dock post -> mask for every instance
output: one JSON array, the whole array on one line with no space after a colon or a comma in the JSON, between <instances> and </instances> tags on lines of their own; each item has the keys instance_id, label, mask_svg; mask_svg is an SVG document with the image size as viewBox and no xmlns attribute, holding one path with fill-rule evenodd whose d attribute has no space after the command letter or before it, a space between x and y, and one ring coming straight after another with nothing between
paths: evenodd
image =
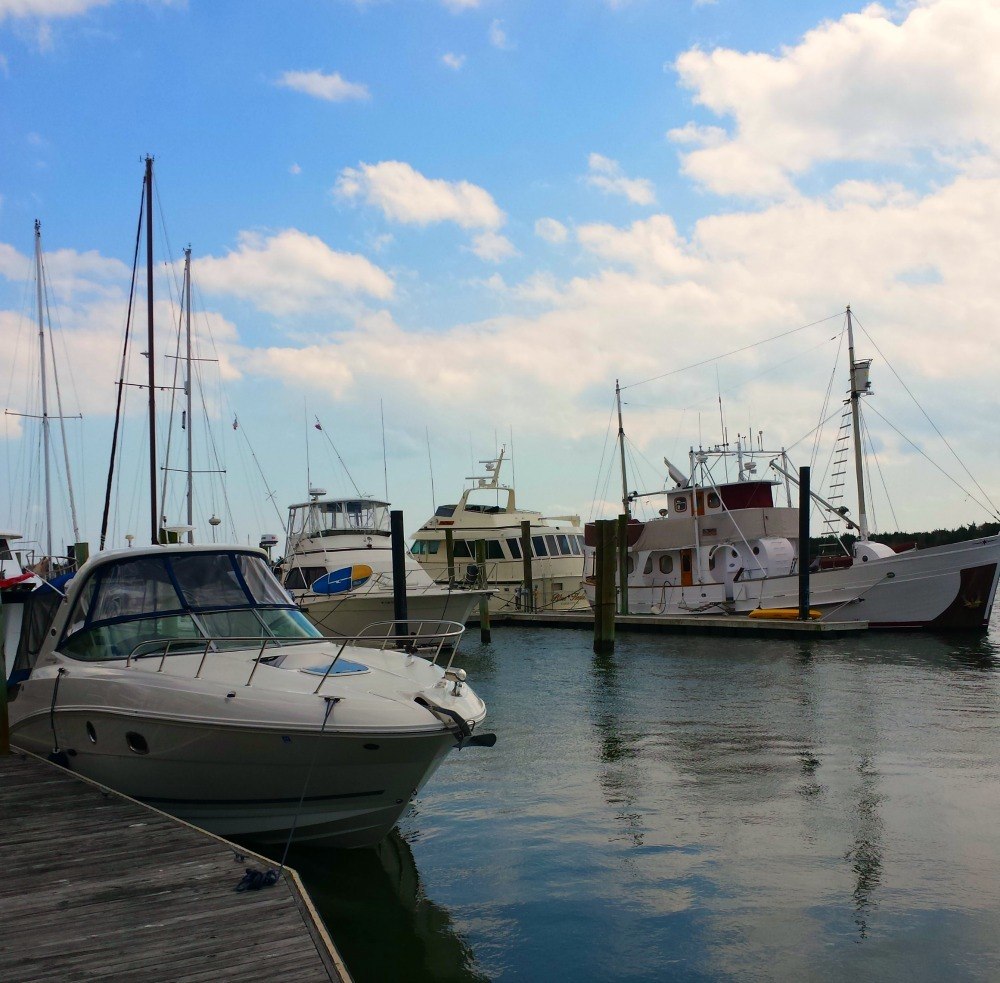
<instances>
[{"instance_id":1,"label":"dock post","mask_svg":"<svg viewBox=\"0 0 1000 983\"><path fill-rule=\"evenodd\" d=\"M408 634L405 559L406 551L404 538L403 515L402 510L391 510L390 516L391 547L394 613L394 633L399 636Z\"/></svg>"},{"instance_id":2,"label":"dock post","mask_svg":"<svg viewBox=\"0 0 1000 983\"><path fill-rule=\"evenodd\" d=\"M480 598L479 607L480 630L481 642L486 645L491 643L491 631L489 609L489 597L485 595ZM487 586L486 563L486 540L477 540L476 545L476 560L479 570L479 581L478 585L482 590Z\"/></svg>"},{"instance_id":3,"label":"dock post","mask_svg":"<svg viewBox=\"0 0 1000 983\"><path fill-rule=\"evenodd\" d=\"M620 514L617 520L618 560L618 575L620 588L619 603L618 609L619 613L625 615L629 614L628 579L628 543L627 539L628 515Z\"/></svg>"},{"instance_id":4,"label":"dock post","mask_svg":"<svg viewBox=\"0 0 1000 983\"><path fill-rule=\"evenodd\" d=\"M73 556L77 570L89 559L90 552L88 542L81 542L73 544Z\"/></svg>"},{"instance_id":5,"label":"dock post","mask_svg":"<svg viewBox=\"0 0 1000 983\"><path fill-rule=\"evenodd\" d=\"M521 547L523 567L523 588L522 592L523 602L523 610L529 612L534 611L534 587L532 573L532 543L530 529L530 520L521 520Z\"/></svg>"},{"instance_id":6,"label":"dock post","mask_svg":"<svg viewBox=\"0 0 1000 983\"><path fill-rule=\"evenodd\" d=\"M810 568L810 512L811 508L810 485L810 469L807 465L799 468L799 521L798 578L799 620L806 621L810 620L810 586L809 582Z\"/></svg>"},{"instance_id":7,"label":"dock post","mask_svg":"<svg viewBox=\"0 0 1000 983\"><path fill-rule=\"evenodd\" d=\"M449 584L453 584L455 580L454 532L452 528L445 529L445 537L446 557L448 580Z\"/></svg>"},{"instance_id":8,"label":"dock post","mask_svg":"<svg viewBox=\"0 0 1000 983\"><path fill-rule=\"evenodd\" d=\"M0 599L0 671L0 707L0 755L5 755L10 753L9 734L9 723L7 701L7 684L9 672L6 662L5 639L5 617L2 599Z\"/></svg>"},{"instance_id":9,"label":"dock post","mask_svg":"<svg viewBox=\"0 0 1000 983\"><path fill-rule=\"evenodd\" d=\"M597 536L596 541L595 569L596 587L594 610L594 652L598 654L608 653L614 650L616 594L615 585L617 520L598 520L595 524Z\"/></svg>"}]
</instances>

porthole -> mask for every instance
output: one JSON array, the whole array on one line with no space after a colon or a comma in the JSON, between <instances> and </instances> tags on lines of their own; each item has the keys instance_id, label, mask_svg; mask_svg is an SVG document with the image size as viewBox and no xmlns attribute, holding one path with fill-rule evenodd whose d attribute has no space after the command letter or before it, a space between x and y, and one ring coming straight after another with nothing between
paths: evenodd
<instances>
[{"instance_id":1,"label":"porthole","mask_svg":"<svg viewBox=\"0 0 1000 983\"><path fill-rule=\"evenodd\" d=\"M86 723L86 732L88 737L92 744L96 744L97 740L96 731L92 722L88 721Z\"/></svg>"},{"instance_id":2,"label":"porthole","mask_svg":"<svg viewBox=\"0 0 1000 983\"><path fill-rule=\"evenodd\" d=\"M148 754L149 750L147 741L140 733L130 731L126 733L125 737L127 745L134 753L142 755Z\"/></svg>"}]
</instances>

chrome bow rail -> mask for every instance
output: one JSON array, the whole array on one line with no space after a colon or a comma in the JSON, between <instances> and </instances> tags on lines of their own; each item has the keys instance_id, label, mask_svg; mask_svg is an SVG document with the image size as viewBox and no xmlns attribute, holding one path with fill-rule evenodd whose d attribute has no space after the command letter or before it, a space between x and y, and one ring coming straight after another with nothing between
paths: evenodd
<instances>
[{"instance_id":1,"label":"chrome bow rail","mask_svg":"<svg viewBox=\"0 0 1000 983\"><path fill-rule=\"evenodd\" d=\"M336 652L314 691L318 693L347 647L364 645L364 649L354 657L362 660L364 651L400 650L411 655L422 655L435 665L445 648L449 650L449 659L444 671L449 672L465 627L457 622L409 620L405 622L379 622L369 625L358 635L337 638L292 636L219 636L199 638L150 639L134 646L126 660L125 668L131 668L134 661L159 655L160 662L156 672L162 672L169 656L202 652L194 678L199 678L210 652L228 651L259 648L245 686L250 686L267 649L310 645L337 647ZM377 647L372 645L373 640L380 643ZM427 630L427 626L433 626L435 630Z\"/></svg>"}]
</instances>

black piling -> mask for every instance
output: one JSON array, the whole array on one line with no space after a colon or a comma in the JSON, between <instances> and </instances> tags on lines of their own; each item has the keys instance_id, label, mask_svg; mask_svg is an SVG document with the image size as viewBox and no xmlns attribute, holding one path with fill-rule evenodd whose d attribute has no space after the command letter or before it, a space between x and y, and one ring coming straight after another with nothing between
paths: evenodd
<instances>
[{"instance_id":1,"label":"black piling","mask_svg":"<svg viewBox=\"0 0 1000 983\"><path fill-rule=\"evenodd\" d=\"M594 652L599 654L611 652L614 648L616 595L616 544L617 520L600 520L595 523L596 531L595 577L596 591L594 610Z\"/></svg>"},{"instance_id":2,"label":"black piling","mask_svg":"<svg viewBox=\"0 0 1000 983\"><path fill-rule=\"evenodd\" d=\"M390 518L391 543L395 632L397 636L408 634L405 560L406 552L403 519L403 512L399 510L391 510Z\"/></svg>"},{"instance_id":3,"label":"black piling","mask_svg":"<svg viewBox=\"0 0 1000 983\"><path fill-rule=\"evenodd\" d=\"M521 525L521 546L523 569L523 579L522 594L523 602L522 609L527 612L534 612L534 590L532 568L532 544L530 528L530 520L522 520Z\"/></svg>"},{"instance_id":4,"label":"black piling","mask_svg":"<svg viewBox=\"0 0 1000 983\"><path fill-rule=\"evenodd\" d=\"M491 631L489 605L489 596L484 593L479 602L479 612L481 643L486 644L491 644ZM478 567L478 586L481 590L486 588L488 581L486 567L486 540L477 540L476 545L476 560Z\"/></svg>"}]
</instances>

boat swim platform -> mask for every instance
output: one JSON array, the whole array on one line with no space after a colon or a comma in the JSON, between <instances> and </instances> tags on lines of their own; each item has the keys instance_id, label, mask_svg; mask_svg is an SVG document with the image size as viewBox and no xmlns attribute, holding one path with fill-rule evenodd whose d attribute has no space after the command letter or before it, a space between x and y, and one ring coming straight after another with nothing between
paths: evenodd
<instances>
[{"instance_id":1,"label":"boat swim platform","mask_svg":"<svg viewBox=\"0 0 1000 983\"><path fill-rule=\"evenodd\" d=\"M751 618L745 615L688 615L618 614L615 618L616 632L634 632L719 635L737 637L800 638L804 636L812 638L833 638L868 631L868 621L831 621L813 620L807 621L776 619ZM594 616L592 611L575 611L571 612L497 612L490 615L491 624L496 626L511 625L520 626L594 629ZM467 622L470 628L479 625L475 615Z\"/></svg>"},{"instance_id":2,"label":"boat swim platform","mask_svg":"<svg viewBox=\"0 0 1000 983\"><path fill-rule=\"evenodd\" d=\"M350 983L350 976L297 875L288 867L274 886L236 892L247 867L267 870L274 866L264 857L73 773L28 752L13 749L10 755L0 755L0 856L4 861L0 886L0 980L10 983L45 981L133 981L143 979L192 983L265 979Z\"/></svg>"}]
</instances>

